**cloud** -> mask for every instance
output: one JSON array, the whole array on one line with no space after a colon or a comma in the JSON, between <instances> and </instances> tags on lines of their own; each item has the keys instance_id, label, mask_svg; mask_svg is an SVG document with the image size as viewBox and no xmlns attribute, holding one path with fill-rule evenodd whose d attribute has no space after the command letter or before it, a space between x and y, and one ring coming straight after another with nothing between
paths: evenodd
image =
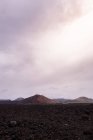
<instances>
[{"instance_id":1,"label":"cloud","mask_svg":"<svg viewBox=\"0 0 93 140\"><path fill-rule=\"evenodd\" d=\"M55 94L50 96L57 96L57 91L60 96L63 89L65 97L65 94L69 96L69 91L72 97L70 90L81 88L80 85L78 87L79 80L86 81L88 86L92 80L89 76L92 76L91 67L90 61L85 61L90 58L86 58L92 55L92 28L93 22L91 18L93 14L88 12L93 8L89 5L93 4L91 0L82 2L79 0L44 0L46 1L40 0L14 0L6 1L8 0L3 0L0 5L0 76L1 74L0 83L0 88L1 90L0 95L5 98L9 97L13 98L19 96L27 96L31 95L36 92L43 92L49 96L48 92ZM86 65L85 70L87 70L87 65L89 68L89 72L84 71L81 65L84 61ZM67 88L66 92L64 87L69 87L71 89ZM72 83L71 86L69 86L69 83ZM82 68L80 71L79 73L79 68ZM54 91L55 87L57 89ZM76 85L74 83L75 81Z\"/></svg>"},{"instance_id":2,"label":"cloud","mask_svg":"<svg viewBox=\"0 0 93 140\"><path fill-rule=\"evenodd\" d=\"M77 5L77 1L75 2L72 1L74 0L70 0L70 2L68 2L60 0L53 0L49 1L38 0L38 2L33 0L29 1L31 0L24 1L26 0L11 0L9 1L5 0L1 2L0 7L0 36L1 40L0 41L0 45L2 42L1 48L3 44L3 48L5 43L4 39L6 40L7 44L7 46L10 46L11 42L13 42L17 41L20 36L25 32L29 30L32 33L42 30L43 27L44 29L51 25L51 26L57 22L63 21L61 22L63 22L68 19L73 17L74 16L79 13L79 9ZM28 30L27 29L28 27Z\"/></svg>"}]
</instances>

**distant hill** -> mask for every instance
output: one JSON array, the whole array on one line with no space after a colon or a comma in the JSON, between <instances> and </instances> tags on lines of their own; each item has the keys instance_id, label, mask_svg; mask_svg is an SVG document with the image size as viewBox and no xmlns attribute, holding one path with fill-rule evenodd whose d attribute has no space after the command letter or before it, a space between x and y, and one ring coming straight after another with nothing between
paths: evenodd
<instances>
[{"instance_id":1,"label":"distant hill","mask_svg":"<svg viewBox=\"0 0 93 140\"><path fill-rule=\"evenodd\" d=\"M21 103L26 104L55 104L57 102L53 100L46 97L42 95L35 95L30 97L24 99L24 100L21 101Z\"/></svg>"},{"instance_id":2,"label":"distant hill","mask_svg":"<svg viewBox=\"0 0 93 140\"><path fill-rule=\"evenodd\" d=\"M68 99L60 98L56 99L53 99L57 102L55 103L66 103L64 102L68 101Z\"/></svg>"},{"instance_id":3,"label":"distant hill","mask_svg":"<svg viewBox=\"0 0 93 140\"><path fill-rule=\"evenodd\" d=\"M80 103L93 103L93 99L85 97L80 97L75 99L71 102Z\"/></svg>"},{"instance_id":4,"label":"distant hill","mask_svg":"<svg viewBox=\"0 0 93 140\"><path fill-rule=\"evenodd\" d=\"M15 101L21 101L25 99L22 97L20 97L14 100Z\"/></svg>"},{"instance_id":5,"label":"distant hill","mask_svg":"<svg viewBox=\"0 0 93 140\"><path fill-rule=\"evenodd\" d=\"M72 99L56 99L54 100L58 103L68 104L69 103L93 103L93 99L85 97L78 97L80 98Z\"/></svg>"}]
</instances>

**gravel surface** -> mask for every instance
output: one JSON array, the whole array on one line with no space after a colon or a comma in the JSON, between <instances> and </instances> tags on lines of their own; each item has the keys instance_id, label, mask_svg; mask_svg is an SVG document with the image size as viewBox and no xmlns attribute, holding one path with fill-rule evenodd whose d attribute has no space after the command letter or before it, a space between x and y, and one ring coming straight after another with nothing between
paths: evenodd
<instances>
[{"instance_id":1,"label":"gravel surface","mask_svg":"<svg viewBox=\"0 0 93 140\"><path fill-rule=\"evenodd\" d=\"M65 105L0 105L0 140L93 140L93 105L91 104L69 104Z\"/></svg>"}]
</instances>

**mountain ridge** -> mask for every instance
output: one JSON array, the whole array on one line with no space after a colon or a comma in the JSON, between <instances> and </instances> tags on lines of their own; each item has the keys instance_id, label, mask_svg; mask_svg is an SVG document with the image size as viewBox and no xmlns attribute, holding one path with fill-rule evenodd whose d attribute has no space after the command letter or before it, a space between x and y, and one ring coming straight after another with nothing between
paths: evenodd
<instances>
[{"instance_id":1,"label":"mountain ridge","mask_svg":"<svg viewBox=\"0 0 93 140\"><path fill-rule=\"evenodd\" d=\"M0 104L63 104L78 103L93 103L93 99L91 98L86 97L82 96L75 99L63 99L65 98L52 99L48 98L43 95L36 94L36 95L31 96L26 98L20 97L14 100L4 99L5 100L1 99L0 102Z\"/></svg>"}]
</instances>

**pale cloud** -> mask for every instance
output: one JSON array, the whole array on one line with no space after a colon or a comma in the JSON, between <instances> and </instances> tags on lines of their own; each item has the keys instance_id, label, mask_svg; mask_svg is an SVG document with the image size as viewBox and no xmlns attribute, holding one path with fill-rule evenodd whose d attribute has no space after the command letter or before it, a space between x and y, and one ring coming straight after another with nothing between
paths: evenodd
<instances>
[{"instance_id":1,"label":"pale cloud","mask_svg":"<svg viewBox=\"0 0 93 140\"><path fill-rule=\"evenodd\" d=\"M83 94L88 95L87 92L89 88L90 96L92 96L92 85L93 81L92 76L92 54L93 50L92 43L93 45L92 37L93 27L92 29L93 21L92 19L93 15L92 9L93 3L91 0L82 1L78 0L27 0L14 0L6 1L8 0L3 0L0 5L0 76L0 87L1 91L0 92L1 98L14 98L18 96L24 96L24 97L33 95L35 93L41 93L51 97L56 97L60 96L69 97L73 97L78 96L78 90L81 96ZM83 61L84 63L84 68L83 65Z\"/></svg>"}]
</instances>

